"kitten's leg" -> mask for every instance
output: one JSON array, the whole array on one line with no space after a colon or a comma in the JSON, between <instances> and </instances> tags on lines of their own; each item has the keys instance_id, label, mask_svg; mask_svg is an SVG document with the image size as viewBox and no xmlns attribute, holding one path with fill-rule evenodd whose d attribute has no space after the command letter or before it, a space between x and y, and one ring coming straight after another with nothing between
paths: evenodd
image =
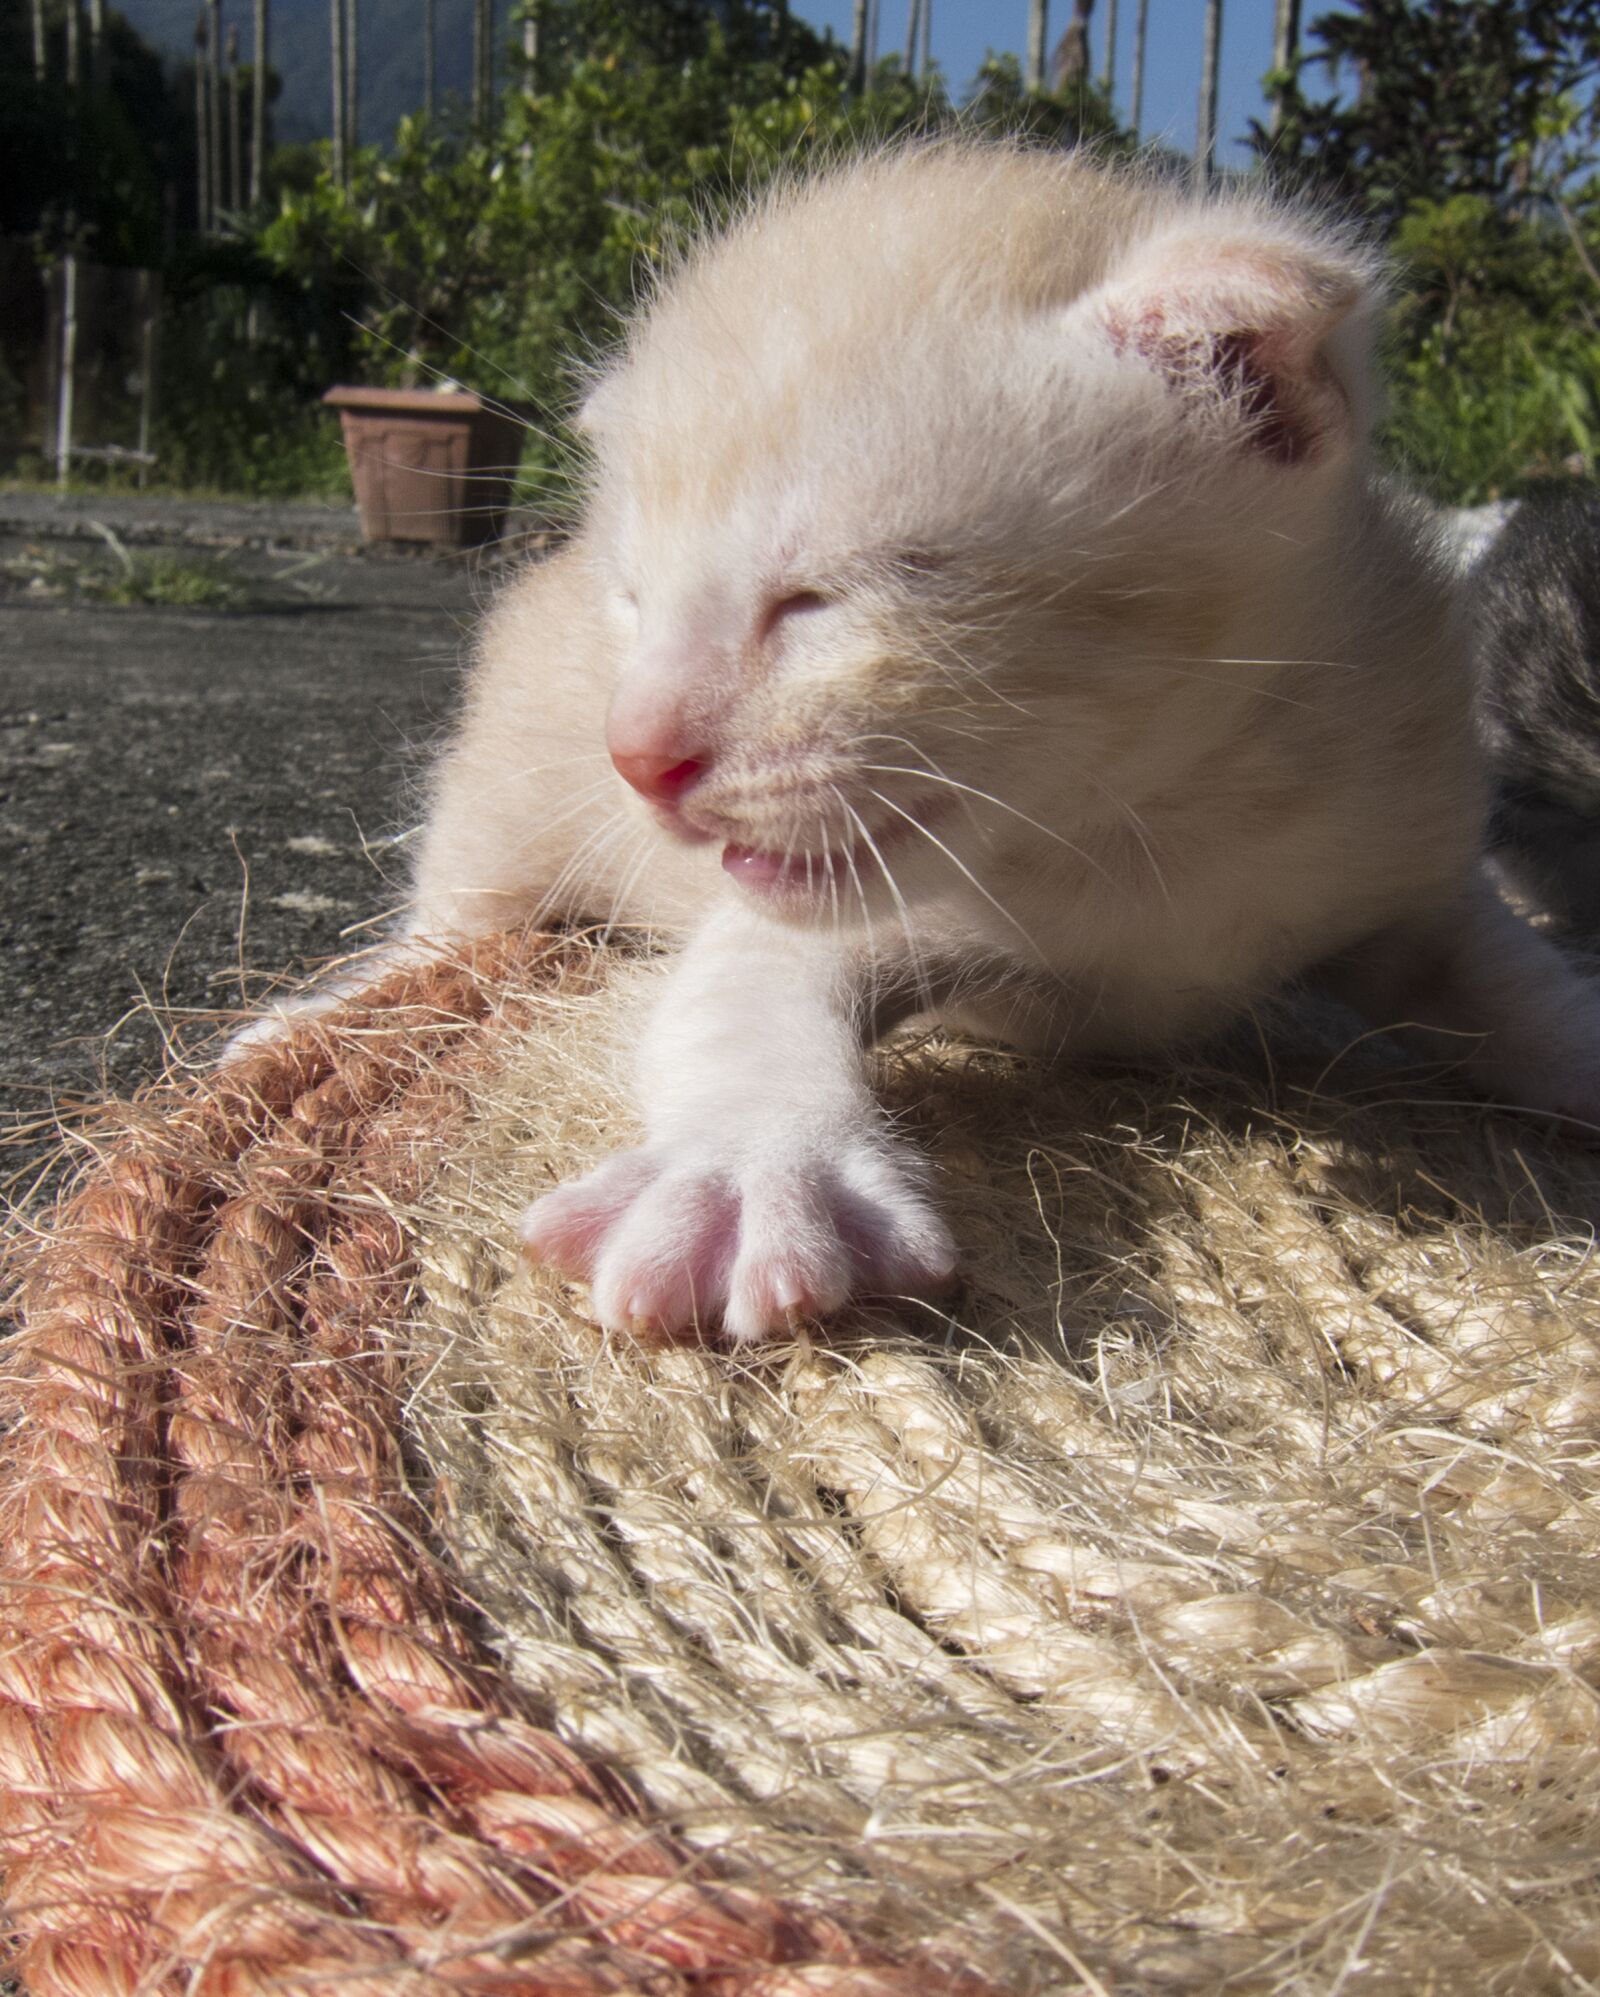
<instances>
[{"instance_id":1,"label":"kitten's leg","mask_svg":"<svg viewBox=\"0 0 1600 1997\"><path fill-rule=\"evenodd\" d=\"M1585 937L1600 936L1600 814L1581 811L1549 799L1502 800L1495 815L1499 841L1490 858L1512 887L1559 923Z\"/></svg>"},{"instance_id":2,"label":"kitten's leg","mask_svg":"<svg viewBox=\"0 0 1600 1997\"><path fill-rule=\"evenodd\" d=\"M1438 1058L1459 1061L1479 1088L1504 1103L1600 1128L1600 983L1582 977L1556 946L1513 913L1486 880L1478 880L1461 903L1412 926L1387 932L1330 967L1329 986L1372 1018Z\"/></svg>"},{"instance_id":3,"label":"kitten's leg","mask_svg":"<svg viewBox=\"0 0 1600 1997\"><path fill-rule=\"evenodd\" d=\"M423 965L449 948L453 940L464 940L474 933L464 924L454 929L442 923L424 927L414 915L406 917L387 937L354 955L335 971L320 976L303 988L270 997L255 1016L239 1027L224 1041L220 1058L224 1061L257 1045L276 1042L305 1022L338 1010L357 995L389 979L398 972Z\"/></svg>"},{"instance_id":4,"label":"kitten's leg","mask_svg":"<svg viewBox=\"0 0 1600 1997\"><path fill-rule=\"evenodd\" d=\"M860 992L841 959L823 939L783 932L737 909L716 913L693 938L671 974L645 1032L640 1070L647 1142L533 1204L522 1226L528 1253L589 1281L596 1315L606 1328L673 1331L719 1323L734 1341L751 1341L783 1328L792 1312L825 1312L852 1295L922 1293L948 1282L956 1265L953 1242L928 1197L928 1167L893 1138L864 1078Z\"/></svg>"},{"instance_id":5,"label":"kitten's leg","mask_svg":"<svg viewBox=\"0 0 1600 1997\"><path fill-rule=\"evenodd\" d=\"M301 989L269 998L255 1015L231 1033L222 1046L220 1058L224 1062L256 1046L280 1040L299 1025L339 1009L352 997L409 965L423 961L431 952L414 941L409 932L402 932L389 942L366 950L339 970Z\"/></svg>"}]
</instances>

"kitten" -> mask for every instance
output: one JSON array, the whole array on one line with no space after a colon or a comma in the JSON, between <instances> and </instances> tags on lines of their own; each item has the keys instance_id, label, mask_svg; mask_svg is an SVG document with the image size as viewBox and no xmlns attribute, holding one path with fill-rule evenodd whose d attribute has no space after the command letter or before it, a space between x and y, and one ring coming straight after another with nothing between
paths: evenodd
<instances>
[{"instance_id":1,"label":"kitten","mask_svg":"<svg viewBox=\"0 0 1600 1997\"><path fill-rule=\"evenodd\" d=\"M932 1290L957 1262L924 1165L887 1124L866 1085L864 1045L913 1014L1053 1054L1157 1049L1312 971L1383 1023L1435 1031L1483 1086L1515 1102L1584 1119L1600 1116L1600 1007L1551 946L1514 919L1479 876L1485 801L1448 557L1427 517L1374 482L1366 455L1381 270L1341 228L1237 188L1204 197L1081 157L948 141L884 153L774 193L668 277L585 406L595 473L579 539L503 592L486 624L459 734L439 768L417 876L416 931L440 938L534 915L606 914L690 931L638 1049L645 1143L535 1203L524 1225L529 1251L587 1280L602 1323L677 1332L697 1321L750 1341L857 1294Z\"/></svg>"},{"instance_id":2,"label":"kitten","mask_svg":"<svg viewBox=\"0 0 1600 1997\"><path fill-rule=\"evenodd\" d=\"M1490 839L1493 859L1514 889L1566 926L1600 936L1600 493L1582 489L1523 503L1470 575L1468 601L1480 665L1479 716L1497 784Z\"/></svg>"}]
</instances>

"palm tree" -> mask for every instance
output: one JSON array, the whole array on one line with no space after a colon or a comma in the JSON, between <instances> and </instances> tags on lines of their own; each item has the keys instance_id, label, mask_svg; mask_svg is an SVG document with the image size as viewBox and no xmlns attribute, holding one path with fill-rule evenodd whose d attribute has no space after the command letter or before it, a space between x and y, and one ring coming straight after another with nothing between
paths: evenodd
<instances>
[{"instance_id":1,"label":"palm tree","mask_svg":"<svg viewBox=\"0 0 1600 1997\"><path fill-rule=\"evenodd\" d=\"M42 85L47 79L46 45L43 0L32 0L31 8L33 59L36 82Z\"/></svg>"},{"instance_id":2,"label":"palm tree","mask_svg":"<svg viewBox=\"0 0 1600 1997\"><path fill-rule=\"evenodd\" d=\"M347 182L345 129L346 97L344 69L346 38L343 0L329 0L330 24L332 138L332 172L335 185L343 187Z\"/></svg>"},{"instance_id":3,"label":"palm tree","mask_svg":"<svg viewBox=\"0 0 1600 1997\"><path fill-rule=\"evenodd\" d=\"M1207 0L1194 169L1196 179L1203 184L1214 172L1218 107L1220 41L1222 21L1222 0Z\"/></svg>"},{"instance_id":4,"label":"palm tree","mask_svg":"<svg viewBox=\"0 0 1600 1997\"><path fill-rule=\"evenodd\" d=\"M243 189L238 60L239 45L237 27L231 26L228 33L226 48L228 106L228 179L229 207L236 215L241 205Z\"/></svg>"},{"instance_id":5,"label":"palm tree","mask_svg":"<svg viewBox=\"0 0 1600 1997\"><path fill-rule=\"evenodd\" d=\"M206 7L202 5L197 15L194 37L195 57L195 92L197 229L203 235L209 232L212 220L209 201L211 179L207 76L208 65L207 54L208 31Z\"/></svg>"},{"instance_id":6,"label":"palm tree","mask_svg":"<svg viewBox=\"0 0 1600 1997\"><path fill-rule=\"evenodd\" d=\"M347 104L345 138L347 159L353 160L359 144L359 35L358 0L345 0L347 39L348 48L346 70L346 98Z\"/></svg>"},{"instance_id":7,"label":"palm tree","mask_svg":"<svg viewBox=\"0 0 1600 1997\"><path fill-rule=\"evenodd\" d=\"M424 0L423 11L424 42L423 83L423 106L425 115L431 119L435 109L435 56L436 34L435 0Z\"/></svg>"},{"instance_id":8,"label":"palm tree","mask_svg":"<svg viewBox=\"0 0 1600 1997\"><path fill-rule=\"evenodd\" d=\"M540 64L541 26L541 0L526 0L522 28L522 48L524 72L524 89L531 96L538 93Z\"/></svg>"},{"instance_id":9,"label":"palm tree","mask_svg":"<svg viewBox=\"0 0 1600 1997\"><path fill-rule=\"evenodd\" d=\"M492 37L493 31L492 0L473 0L473 51L472 118L475 128L482 132L487 126L492 88Z\"/></svg>"},{"instance_id":10,"label":"palm tree","mask_svg":"<svg viewBox=\"0 0 1600 1997\"><path fill-rule=\"evenodd\" d=\"M867 39L870 15L870 0L854 0L851 47L850 74L852 90L858 96L865 91L867 73Z\"/></svg>"},{"instance_id":11,"label":"palm tree","mask_svg":"<svg viewBox=\"0 0 1600 1997\"><path fill-rule=\"evenodd\" d=\"M1091 72L1090 24L1095 0L1074 0L1074 14L1063 34L1054 55L1052 85L1059 90L1075 89L1088 82Z\"/></svg>"},{"instance_id":12,"label":"palm tree","mask_svg":"<svg viewBox=\"0 0 1600 1997\"><path fill-rule=\"evenodd\" d=\"M266 77L268 54L269 0L254 0L254 38L252 67L250 197L252 207L259 205L263 197L266 148Z\"/></svg>"},{"instance_id":13,"label":"palm tree","mask_svg":"<svg viewBox=\"0 0 1600 1997\"><path fill-rule=\"evenodd\" d=\"M1147 38L1149 0L1138 0L1135 22L1135 30L1130 99L1130 127L1136 139L1140 132Z\"/></svg>"},{"instance_id":14,"label":"palm tree","mask_svg":"<svg viewBox=\"0 0 1600 1997\"><path fill-rule=\"evenodd\" d=\"M1300 29L1301 0L1276 0L1273 65L1274 73L1281 78L1291 73L1298 57ZM1276 139L1280 131L1284 115L1285 86L1280 82L1274 89L1269 135Z\"/></svg>"},{"instance_id":15,"label":"palm tree","mask_svg":"<svg viewBox=\"0 0 1600 1997\"><path fill-rule=\"evenodd\" d=\"M909 0L905 40L905 53L904 58L905 72L908 77L914 76L916 71L921 15L922 0Z\"/></svg>"},{"instance_id":16,"label":"palm tree","mask_svg":"<svg viewBox=\"0 0 1600 1997\"><path fill-rule=\"evenodd\" d=\"M218 223L223 209L223 179L224 139L221 98L221 69L223 54L223 41L221 19L221 0L207 0L208 29L207 34L207 116L210 145L209 154L208 207L213 229Z\"/></svg>"},{"instance_id":17,"label":"palm tree","mask_svg":"<svg viewBox=\"0 0 1600 1997\"><path fill-rule=\"evenodd\" d=\"M1045 82L1046 53L1048 41L1048 0L1030 0L1027 54L1027 88L1034 93L1042 92Z\"/></svg>"},{"instance_id":18,"label":"palm tree","mask_svg":"<svg viewBox=\"0 0 1600 1997\"><path fill-rule=\"evenodd\" d=\"M1106 34L1102 75L1102 85L1108 103L1113 102L1115 85L1115 66L1118 22L1118 0L1108 0L1106 22Z\"/></svg>"}]
</instances>

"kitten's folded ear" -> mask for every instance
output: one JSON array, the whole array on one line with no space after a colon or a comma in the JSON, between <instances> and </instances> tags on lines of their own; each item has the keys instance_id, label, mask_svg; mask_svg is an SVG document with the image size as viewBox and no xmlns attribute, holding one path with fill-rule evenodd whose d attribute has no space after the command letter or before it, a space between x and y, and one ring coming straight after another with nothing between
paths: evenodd
<instances>
[{"instance_id":1,"label":"kitten's folded ear","mask_svg":"<svg viewBox=\"0 0 1600 1997\"><path fill-rule=\"evenodd\" d=\"M1283 235L1213 226L1166 233L1144 245L1078 306L1091 337L1109 344L1112 352L1150 368L1178 396L1254 455L1288 466L1315 460L1354 442L1370 423L1372 402L1371 323L1380 292L1373 265L1331 246Z\"/></svg>"}]
</instances>

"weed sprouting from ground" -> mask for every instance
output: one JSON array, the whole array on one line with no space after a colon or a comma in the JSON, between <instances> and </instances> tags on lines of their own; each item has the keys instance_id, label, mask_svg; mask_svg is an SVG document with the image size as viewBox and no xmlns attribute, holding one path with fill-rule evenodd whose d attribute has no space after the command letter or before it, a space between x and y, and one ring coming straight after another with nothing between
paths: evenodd
<instances>
[{"instance_id":1,"label":"weed sprouting from ground","mask_svg":"<svg viewBox=\"0 0 1600 1997\"><path fill-rule=\"evenodd\" d=\"M156 606L217 610L239 608L245 596L239 581L229 573L222 558L164 552L132 552L119 549L115 558L68 553L31 544L0 559L0 597L121 606Z\"/></svg>"}]
</instances>

